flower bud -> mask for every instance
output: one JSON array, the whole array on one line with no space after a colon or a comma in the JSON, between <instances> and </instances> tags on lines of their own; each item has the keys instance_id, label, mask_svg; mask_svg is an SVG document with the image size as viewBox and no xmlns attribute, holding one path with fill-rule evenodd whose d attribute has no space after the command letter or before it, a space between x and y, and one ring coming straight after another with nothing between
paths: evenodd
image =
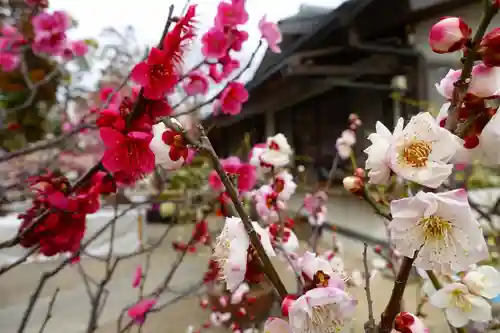
<instances>
[{"instance_id":1,"label":"flower bud","mask_svg":"<svg viewBox=\"0 0 500 333\"><path fill-rule=\"evenodd\" d=\"M285 297L281 305L281 308L283 316L288 316L290 307L291 307L297 298L297 297L293 295L289 295Z\"/></svg>"},{"instance_id":2,"label":"flower bud","mask_svg":"<svg viewBox=\"0 0 500 333\"><path fill-rule=\"evenodd\" d=\"M343 184L345 189L353 193L358 193L363 189L364 185L363 181L360 177L356 176L348 176L343 179Z\"/></svg>"},{"instance_id":3,"label":"flower bud","mask_svg":"<svg viewBox=\"0 0 500 333\"><path fill-rule=\"evenodd\" d=\"M407 312L400 312L396 317L394 323L394 327L395 331L399 332L410 333L424 333L429 331L425 326L421 319L420 319L411 313Z\"/></svg>"},{"instance_id":4,"label":"flower bud","mask_svg":"<svg viewBox=\"0 0 500 333\"><path fill-rule=\"evenodd\" d=\"M356 168L355 173L354 171L354 175L362 179L365 178L366 174L364 169L362 168Z\"/></svg>"},{"instance_id":5,"label":"flower bud","mask_svg":"<svg viewBox=\"0 0 500 333\"><path fill-rule=\"evenodd\" d=\"M483 61L485 65L491 67L496 66L500 66L500 28L495 28L484 36L481 42L477 53L481 56Z\"/></svg>"},{"instance_id":6,"label":"flower bud","mask_svg":"<svg viewBox=\"0 0 500 333\"><path fill-rule=\"evenodd\" d=\"M431 27L429 38L429 43L432 50L437 53L447 53L456 51L464 47L472 32L469 26L459 17L445 17Z\"/></svg>"}]
</instances>

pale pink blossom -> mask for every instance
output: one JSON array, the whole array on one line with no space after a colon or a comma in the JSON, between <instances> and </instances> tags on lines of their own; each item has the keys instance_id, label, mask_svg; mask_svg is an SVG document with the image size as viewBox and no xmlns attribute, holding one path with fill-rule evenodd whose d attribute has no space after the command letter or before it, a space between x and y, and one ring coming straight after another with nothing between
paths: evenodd
<instances>
[{"instance_id":1,"label":"pale pink blossom","mask_svg":"<svg viewBox=\"0 0 500 333\"><path fill-rule=\"evenodd\" d=\"M402 255L413 258L415 251L419 251L414 265L425 270L434 270L441 273L449 273L467 270L469 266L488 258L488 249L479 223L474 217L468 201L467 193L462 189L452 191L437 193L419 191L415 196L392 201L390 207L393 219L389 224L393 245Z\"/></svg>"},{"instance_id":2,"label":"pale pink blossom","mask_svg":"<svg viewBox=\"0 0 500 333\"><path fill-rule=\"evenodd\" d=\"M292 305L289 310L289 321L292 333L309 333L332 332L342 332L353 320L357 302L347 293L341 289L330 287L311 289L297 299Z\"/></svg>"},{"instance_id":3,"label":"pale pink blossom","mask_svg":"<svg viewBox=\"0 0 500 333\"><path fill-rule=\"evenodd\" d=\"M440 82L435 84L435 86L437 90L442 96L448 100L451 100L453 97L453 93L455 86L455 82L459 79L461 74L461 70L454 70L450 69L446 75Z\"/></svg>"},{"instance_id":4,"label":"pale pink blossom","mask_svg":"<svg viewBox=\"0 0 500 333\"><path fill-rule=\"evenodd\" d=\"M280 318L276 317L272 317L268 318L264 325L264 332L269 333L292 333L292 331L288 322Z\"/></svg>"},{"instance_id":5,"label":"pale pink blossom","mask_svg":"<svg viewBox=\"0 0 500 333\"><path fill-rule=\"evenodd\" d=\"M248 284L244 282L238 286L238 287L231 295L230 303L233 304L238 304L242 302L244 297L250 290L250 288Z\"/></svg>"},{"instance_id":6,"label":"pale pink blossom","mask_svg":"<svg viewBox=\"0 0 500 333\"><path fill-rule=\"evenodd\" d=\"M439 126L435 118L427 112L414 115L405 127L401 131L399 126L390 139L388 150L384 155L382 151L386 149L386 142L380 143L380 151L375 150L370 152L369 156L376 160L381 158L386 160L380 161L381 165L370 165L370 169L376 169L381 172L380 179L387 180L387 167L397 175L406 179L428 187L435 188L439 186L448 178L452 171L453 165L449 162L462 145L462 140L447 130ZM372 183L373 181L373 175L370 170L369 176ZM370 163L367 159L367 169ZM389 163L384 165L387 161L387 155ZM369 147L366 151L373 147Z\"/></svg>"},{"instance_id":7,"label":"pale pink blossom","mask_svg":"<svg viewBox=\"0 0 500 333\"><path fill-rule=\"evenodd\" d=\"M437 53L447 53L456 51L464 47L471 34L472 31L468 25L459 17L445 17L431 27L429 38L429 44L433 51Z\"/></svg>"},{"instance_id":8,"label":"pale pink blossom","mask_svg":"<svg viewBox=\"0 0 500 333\"><path fill-rule=\"evenodd\" d=\"M473 67L472 72L472 78L470 84L468 92L469 93L481 98L488 98L498 96L500 92L500 68L496 67L489 67L482 63L478 63Z\"/></svg>"},{"instance_id":9,"label":"pale pink blossom","mask_svg":"<svg viewBox=\"0 0 500 333\"><path fill-rule=\"evenodd\" d=\"M276 221L280 215L277 213L285 208L285 204L282 200L278 198L278 193L274 191L272 187L268 185L262 185L258 190L254 191L253 196L255 203L255 207L258 214L262 219L270 223Z\"/></svg>"},{"instance_id":10,"label":"pale pink blossom","mask_svg":"<svg viewBox=\"0 0 500 333\"><path fill-rule=\"evenodd\" d=\"M305 252L302 257L298 258L298 265L304 277L308 279L309 281L313 281L317 274L321 273L329 277L327 286L337 288L343 290L345 289L345 283L344 281L345 277L341 275L344 272L340 271L335 271L329 261L321 257L315 255L317 254L310 252Z\"/></svg>"},{"instance_id":11,"label":"pale pink blossom","mask_svg":"<svg viewBox=\"0 0 500 333\"><path fill-rule=\"evenodd\" d=\"M270 49L275 53L281 53L281 50L278 44L280 44L282 40L281 32L277 24L266 20L266 15L264 15L259 22L259 28L262 38L266 40Z\"/></svg>"}]
</instances>

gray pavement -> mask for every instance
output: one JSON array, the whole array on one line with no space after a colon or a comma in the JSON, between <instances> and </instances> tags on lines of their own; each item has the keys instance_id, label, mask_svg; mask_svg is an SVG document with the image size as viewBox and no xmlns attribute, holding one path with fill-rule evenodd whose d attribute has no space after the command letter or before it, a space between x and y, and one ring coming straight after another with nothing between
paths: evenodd
<instances>
[{"instance_id":1,"label":"gray pavement","mask_svg":"<svg viewBox=\"0 0 500 333\"><path fill-rule=\"evenodd\" d=\"M25 333L37 333L46 315L49 302L56 288L61 288L53 308L53 316L46 328L46 333L85 333L89 316L89 303L84 282L80 276L77 266L68 266L47 282L35 307ZM0 333L16 333L30 296L43 272L51 271L57 265L57 261L52 262L27 264L16 268L0 277ZM110 294L100 318L98 333L116 333L118 316L123 308L136 300L137 290L131 288L131 280L136 266L145 260L144 256L122 261L108 287ZM149 317L142 333L184 333L189 325L199 328L208 318L209 313L199 307L199 297L194 296L185 298L173 305ZM360 200L348 197L333 197L328 204L328 220L383 239L385 232L382 221L370 211L370 207ZM172 240L181 239L187 240L191 231L191 226L179 226L174 229L161 247L157 249L151 259L151 268L146 285L146 292L154 289L164 278L176 256L170 246ZM179 269L173 280L172 289L179 290L185 289L196 283L203 274L210 256L210 251L206 250L189 256ZM348 269L361 267L362 243L339 236L344 248L343 258ZM380 314L389 297L393 282L379 277L374 279L372 288L375 301L375 312ZM363 288L354 288L350 291L359 299L358 316L353 332L362 333L362 328L366 315L366 304ZM82 266L90 277L97 281L103 276L104 264L92 259L82 259ZM289 290L293 290L295 284L293 276L283 263L274 261L279 272ZM407 310L414 311L416 304L416 286L411 284L405 298ZM429 308L431 326L439 329L444 327L442 317L439 311ZM163 226L149 226L147 231L149 242L154 242L162 232ZM331 238L326 234L320 245L323 249L331 248ZM172 292L165 292L160 301L167 301L176 296ZM291 207L300 207L301 198L292 198ZM212 228L216 229L220 224L220 220L211 222Z\"/></svg>"}]
</instances>

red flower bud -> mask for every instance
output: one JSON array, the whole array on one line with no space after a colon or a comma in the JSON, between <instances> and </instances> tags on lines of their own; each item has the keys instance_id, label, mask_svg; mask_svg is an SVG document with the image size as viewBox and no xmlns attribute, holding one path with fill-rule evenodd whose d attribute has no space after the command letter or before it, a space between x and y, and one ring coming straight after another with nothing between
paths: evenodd
<instances>
[{"instance_id":1,"label":"red flower bud","mask_svg":"<svg viewBox=\"0 0 500 333\"><path fill-rule=\"evenodd\" d=\"M281 306L282 313L284 316L288 316L290 307L291 307L297 298L297 297L293 295L289 295L284 298L284 299Z\"/></svg>"},{"instance_id":2,"label":"red flower bud","mask_svg":"<svg viewBox=\"0 0 500 333\"><path fill-rule=\"evenodd\" d=\"M459 17L444 17L431 28L429 39L429 43L432 50L437 53L447 53L454 52L464 47L472 32L469 26Z\"/></svg>"},{"instance_id":3,"label":"red flower bud","mask_svg":"<svg viewBox=\"0 0 500 333\"><path fill-rule=\"evenodd\" d=\"M472 149L478 146L479 144L479 138L478 136L473 134L473 135L466 136L464 139L464 148L468 149Z\"/></svg>"},{"instance_id":4,"label":"red flower bud","mask_svg":"<svg viewBox=\"0 0 500 333\"><path fill-rule=\"evenodd\" d=\"M484 36L481 42L478 50L478 54L480 54L485 65L489 67L500 66L500 28L495 28Z\"/></svg>"}]
</instances>

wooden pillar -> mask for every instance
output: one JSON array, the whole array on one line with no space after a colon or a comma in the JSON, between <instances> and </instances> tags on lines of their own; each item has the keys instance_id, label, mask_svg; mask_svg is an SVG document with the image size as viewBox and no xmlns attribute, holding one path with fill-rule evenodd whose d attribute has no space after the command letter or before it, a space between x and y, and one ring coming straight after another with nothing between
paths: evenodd
<instances>
[{"instance_id":1,"label":"wooden pillar","mask_svg":"<svg viewBox=\"0 0 500 333\"><path fill-rule=\"evenodd\" d=\"M266 112L265 115L265 133L266 137L272 136L277 133L276 132L275 113L273 112Z\"/></svg>"}]
</instances>

